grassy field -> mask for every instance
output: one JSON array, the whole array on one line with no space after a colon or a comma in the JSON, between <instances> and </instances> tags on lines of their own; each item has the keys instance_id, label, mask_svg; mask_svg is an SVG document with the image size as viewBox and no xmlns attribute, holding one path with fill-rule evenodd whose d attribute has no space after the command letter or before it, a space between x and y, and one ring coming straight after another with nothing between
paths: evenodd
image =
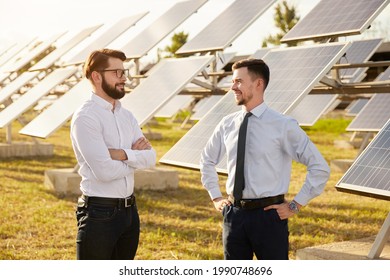
<instances>
[{"instance_id":1,"label":"grassy field","mask_svg":"<svg viewBox=\"0 0 390 280\"><path fill-rule=\"evenodd\" d=\"M70 143L68 126L64 126L46 141L54 144L54 157L17 158L1 159L0 167L0 259L31 259L48 260L75 259L76 220L74 216L76 197L61 197L43 185L44 171L48 169L74 167L76 163ZM200 172L176 168L179 173L179 188L174 190L157 191L137 189L136 194L141 220L141 228L140 245L135 259L182 259L193 260L222 259L221 228L222 215L215 211L207 193L200 184ZM316 245L362 238L377 234L389 210L389 202L361 196L338 192L334 187L343 174L333 171L323 194L315 199L297 216L289 220L291 245L290 258L294 259L297 249ZM316 125L305 130L321 151L328 162L338 158L355 158L357 149L341 149L334 145L334 140L348 140L350 135L344 133L349 120L342 117L320 119ZM184 135L189 128L180 129L180 124L160 120L151 127L152 132L161 132L164 139L152 141L159 158L179 139ZM305 177L305 167L294 162L289 199L298 191ZM32 141L17 134L20 127L14 124L13 141ZM0 142L5 143L5 130L0 130ZM221 176L221 184L226 179Z\"/></svg>"}]
</instances>

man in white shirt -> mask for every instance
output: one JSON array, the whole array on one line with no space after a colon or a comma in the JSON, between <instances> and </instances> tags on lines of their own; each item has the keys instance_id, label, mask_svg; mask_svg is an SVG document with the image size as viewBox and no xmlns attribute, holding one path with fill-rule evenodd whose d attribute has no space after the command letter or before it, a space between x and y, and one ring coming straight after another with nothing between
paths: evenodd
<instances>
[{"instance_id":1,"label":"man in white shirt","mask_svg":"<svg viewBox=\"0 0 390 280\"><path fill-rule=\"evenodd\" d=\"M288 259L288 250L289 246L288 235L288 218L295 214L312 199L322 193L326 183L329 178L330 170L328 165L318 150L295 120L271 109L264 102L264 92L268 84L270 75L269 68L262 59L247 59L234 63L233 68L233 84L231 88L234 92L237 105L242 105L242 110L224 117L215 129L201 155L201 177L202 183L209 193L216 209L222 212L224 217L223 232L224 259L252 259L255 253L256 259ZM288 191L291 173L292 160L305 164L307 168L307 174L306 179L302 187L291 202L287 202L283 197ZM223 158L226 153L228 175L226 186L227 198L221 194L216 166ZM238 139L241 123L247 123L247 132L240 133L240 142ZM246 139L241 136L246 135Z\"/></svg>"},{"instance_id":2,"label":"man in white shirt","mask_svg":"<svg viewBox=\"0 0 390 280\"><path fill-rule=\"evenodd\" d=\"M92 90L90 98L74 113L71 123L71 138L73 147L79 166L79 173L82 178L80 186L82 195L79 199L76 213L78 224L77 247L77 259L134 259L139 242L140 224L134 193L134 169L154 167L156 160L156 153L149 142L144 136L133 114L121 106L120 99L125 95L125 84L128 74L128 69L124 69L125 54L121 51L106 49L93 51L86 61L84 67L84 75L91 82Z\"/></svg>"}]
</instances>

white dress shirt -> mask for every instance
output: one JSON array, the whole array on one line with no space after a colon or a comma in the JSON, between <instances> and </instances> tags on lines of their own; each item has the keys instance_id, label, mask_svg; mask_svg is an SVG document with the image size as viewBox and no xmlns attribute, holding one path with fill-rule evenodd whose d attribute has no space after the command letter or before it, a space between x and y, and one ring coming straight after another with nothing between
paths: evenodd
<instances>
[{"instance_id":1,"label":"white dress shirt","mask_svg":"<svg viewBox=\"0 0 390 280\"><path fill-rule=\"evenodd\" d=\"M74 151L80 167L79 172L82 178L80 187L83 194L89 196L107 197L116 198L124 198L133 194L134 188L134 169L147 168L154 166L156 161L156 153L154 149L148 150L131 150L132 144L138 139L144 136L133 114L121 106L120 102L116 101L114 112L111 104L95 94L92 93L90 99L74 113L71 123L71 138ZM123 149L127 155L127 161L112 160L108 150L109 148L116 149Z\"/></svg>"},{"instance_id":2,"label":"white dress shirt","mask_svg":"<svg viewBox=\"0 0 390 280\"><path fill-rule=\"evenodd\" d=\"M272 110L264 102L251 111L253 115L248 120L248 126L246 143L244 173L245 179L245 188L243 192L243 199L252 199L279 195L288 193L291 173L292 159L307 166L307 175L302 187L293 200L304 206L313 198L321 194L329 177L330 170L328 165L318 150L298 124L296 120ZM202 153L200 162L202 183L208 191L212 199L222 196L218 181L218 175L215 167L226 153L228 177L226 183L227 194L232 194L234 187L238 133L240 125L247 111L243 110L231 114L223 118L217 126Z\"/></svg>"}]
</instances>

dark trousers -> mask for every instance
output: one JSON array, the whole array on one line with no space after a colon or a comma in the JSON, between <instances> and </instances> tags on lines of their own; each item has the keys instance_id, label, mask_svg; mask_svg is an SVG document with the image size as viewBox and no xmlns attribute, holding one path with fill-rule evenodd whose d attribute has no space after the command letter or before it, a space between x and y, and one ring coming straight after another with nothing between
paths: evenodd
<instances>
[{"instance_id":1,"label":"dark trousers","mask_svg":"<svg viewBox=\"0 0 390 280\"><path fill-rule=\"evenodd\" d=\"M225 206L223 210L223 236L224 258L227 260L252 260L254 253L257 259L268 260L288 260L288 254L289 244L288 237L289 233L288 228L288 220L281 220L275 209L265 211L261 208L249 210L239 208L232 206Z\"/></svg>"},{"instance_id":2,"label":"dark trousers","mask_svg":"<svg viewBox=\"0 0 390 280\"><path fill-rule=\"evenodd\" d=\"M140 222L136 204L130 207L124 207L88 204L87 206L78 206L76 213L78 223L77 246L77 259L82 260L125 260L134 259L138 247L140 231Z\"/></svg>"}]
</instances>

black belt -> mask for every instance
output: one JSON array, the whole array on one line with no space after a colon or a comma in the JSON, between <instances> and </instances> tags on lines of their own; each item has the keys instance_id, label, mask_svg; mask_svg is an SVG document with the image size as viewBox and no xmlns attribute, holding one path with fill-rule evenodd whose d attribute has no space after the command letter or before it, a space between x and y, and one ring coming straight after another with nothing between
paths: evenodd
<instances>
[{"instance_id":1,"label":"black belt","mask_svg":"<svg viewBox=\"0 0 390 280\"><path fill-rule=\"evenodd\" d=\"M258 199L242 199L238 201L234 201L233 197L229 195L229 199L235 207L241 208L244 209L249 209L264 208L271 205L276 204L280 204L284 202L284 195L277 195L279 196L266 197Z\"/></svg>"},{"instance_id":2,"label":"black belt","mask_svg":"<svg viewBox=\"0 0 390 280\"><path fill-rule=\"evenodd\" d=\"M135 205L135 197L136 196L132 195L126 198L116 198L96 197L92 197L84 195L80 196L85 202L86 205L91 204L96 205L118 207L124 207L126 208Z\"/></svg>"}]
</instances>

